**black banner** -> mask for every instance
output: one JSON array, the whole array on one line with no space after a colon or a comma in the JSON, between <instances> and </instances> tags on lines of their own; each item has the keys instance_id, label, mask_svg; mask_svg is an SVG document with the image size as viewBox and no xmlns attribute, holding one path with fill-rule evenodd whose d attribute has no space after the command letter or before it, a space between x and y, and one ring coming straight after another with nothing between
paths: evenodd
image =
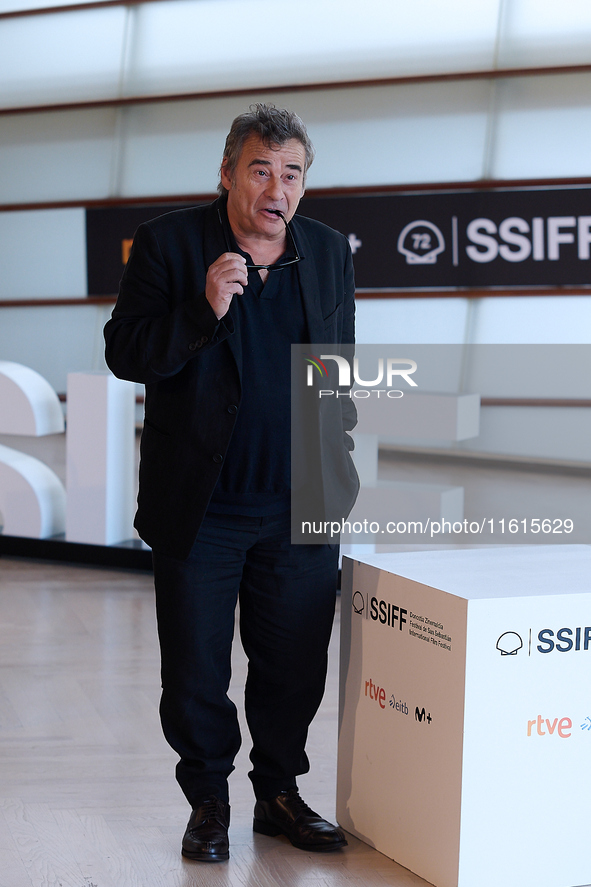
<instances>
[{"instance_id":1,"label":"black banner","mask_svg":"<svg viewBox=\"0 0 591 887\"><path fill-rule=\"evenodd\" d=\"M124 267L127 260L135 232L141 224L167 212L181 208L182 204L172 205L160 205L135 207L120 207L93 209L86 209L87 279L89 295L100 296L117 294Z\"/></svg>"},{"instance_id":2,"label":"black banner","mask_svg":"<svg viewBox=\"0 0 591 887\"><path fill-rule=\"evenodd\" d=\"M299 211L320 220L349 236L354 251L357 286L361 288L414 289L512 287L585 286L591 284L591 189L525 189L350 197L304 198Z\"/></svg>"},{"instance_id":3,"label":"black banner","mask_svg":"<svg viewBox=\"0 0 591 887\"><path fill-rule=\"evenodd\" d=\"M335 228L349 238L354 254L356 281L358 289L404 291L504 288L583 287L591 286L591 188L577 187L569 188L529 188L494 190L316 197L303 197L299 212ZM126 251L139 223L176 207L153 206L130 209L123 208L87 210L88 294L116 293Z\"/></svg>"}]
</instances>

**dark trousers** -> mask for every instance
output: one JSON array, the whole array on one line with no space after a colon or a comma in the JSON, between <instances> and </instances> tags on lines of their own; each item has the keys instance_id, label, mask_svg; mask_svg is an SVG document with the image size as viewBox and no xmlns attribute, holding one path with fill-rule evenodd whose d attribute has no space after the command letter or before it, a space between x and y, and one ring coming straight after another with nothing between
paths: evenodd
<instances>
[{"instance_id":1,"label":"dark trousers","mask_svg":"<svg viewBox=\"0 0 591 887\"><path fill-rule=\"evenodd\" d=\"M183 561L153 552L158 627L162 661L162 696L160 710L164 736L180 757L176 777L191 806L196 807L210 794L228 800L227 780L241 741L236 709L227 695L231 674L230 661L236 603L240 601L240 634L249 663L245 690L245 712L252 740L250 776L257 799L272 799L282 790L295 786L295 777L309 769L305 748L308 729L324 693L328 646L334 614L338 551L335 545L290 545L290 514L254 517L208 513L188 559Z\"/></svg>"}]
</instances>

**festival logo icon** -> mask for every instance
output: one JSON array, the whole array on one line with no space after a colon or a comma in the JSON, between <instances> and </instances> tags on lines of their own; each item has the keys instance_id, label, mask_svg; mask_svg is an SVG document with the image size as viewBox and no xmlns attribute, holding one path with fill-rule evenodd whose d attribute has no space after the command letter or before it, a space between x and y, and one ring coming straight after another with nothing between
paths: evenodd
<instances>
[{"instance_id":1,"label":"festival logo icon","mask_svg":"<svg viewBox=\"0 0 591 887\"><path fill-rule=\"evenodd\" d=\"M359 615L363 614L364 607L365 603L363 595L360 591L356 591L352 599L352 606L355 613Z\"/></svg>"},{"instance_id":2,"label":"festival logo icon","mask_svg":"<svg viewBox=\"0 0 591 887\"><path fill-rule=\"evenodd\" d=\"M445 241L442 233L436 225L426 220L417 220L406 225L400 233L397 244L398 251L406 257L407 264L436 264L437 256L445 250Z\"/></svg>"},{"instance_id":3,"label":"festival logo icon","mask_svg":"<svg viewBox=\"0 0 591 887\"><path fill-rule=\"evenodd\" d=\"M519 649L523 648L523 642L521 637L517 632L509 631L502 634L497 641L496 645L496 649L500 651L501 656L516 655Z\"/></svg>"}]
</instances>

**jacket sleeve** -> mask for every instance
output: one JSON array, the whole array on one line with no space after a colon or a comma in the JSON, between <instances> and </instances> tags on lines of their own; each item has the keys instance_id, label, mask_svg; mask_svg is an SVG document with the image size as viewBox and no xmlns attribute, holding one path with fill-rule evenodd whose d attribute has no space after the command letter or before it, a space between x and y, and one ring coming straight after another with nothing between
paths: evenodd
<instances>
[{"instance_id":1,"label":"jacket sleeve","mask_svg":"<svg viewBox=\"0 0 591 887\"><path fill-rule=\"evenodd\" d=\"M118 299L111 318L105 326L106 362L114 374L120 378L146 384L162 380L178 373L188 362L234 332L230 316L219 322L204 294L186 284L184 292L179 290L177 281L173 281L170 267L164 258L156 233L145 223L138 228L130 256L122 278Z\"/></svg>"},{"instance_id":2,"label":"jacket sleeve","mask_svg":"<svg viewBox=\"0 0 591 887\"><path fill-rule=\"evenodd\" d=\"M352 365L354 353L355 333L355 291L354 274L351 250L347 242L344 276L345 289L343 307L343 324L342 343L344 352ZM357 425L357 411L352 398L345 397L340 400L342 414L343 428L345 432L345 445L351 451L354 447L354 442L348 433Z\"/></svg>"}]
</instances>

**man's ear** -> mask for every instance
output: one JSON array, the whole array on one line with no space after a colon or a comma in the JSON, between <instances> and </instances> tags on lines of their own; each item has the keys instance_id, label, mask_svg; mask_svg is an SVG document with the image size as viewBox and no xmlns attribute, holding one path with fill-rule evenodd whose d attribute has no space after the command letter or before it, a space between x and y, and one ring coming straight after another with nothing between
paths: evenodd
<instances>
[{"instance_id":1,"label":"man's ear","mask_svg":"<svg viewBox=\"0 0 591 887\"><path fill-rule=\"evenodd\" d=\"M228 163L227 158L224 157L221 165L220 172L221 182L224 187L229 191L232 186L232 177L228 170Z\"/></svg>"}]
</instances>

